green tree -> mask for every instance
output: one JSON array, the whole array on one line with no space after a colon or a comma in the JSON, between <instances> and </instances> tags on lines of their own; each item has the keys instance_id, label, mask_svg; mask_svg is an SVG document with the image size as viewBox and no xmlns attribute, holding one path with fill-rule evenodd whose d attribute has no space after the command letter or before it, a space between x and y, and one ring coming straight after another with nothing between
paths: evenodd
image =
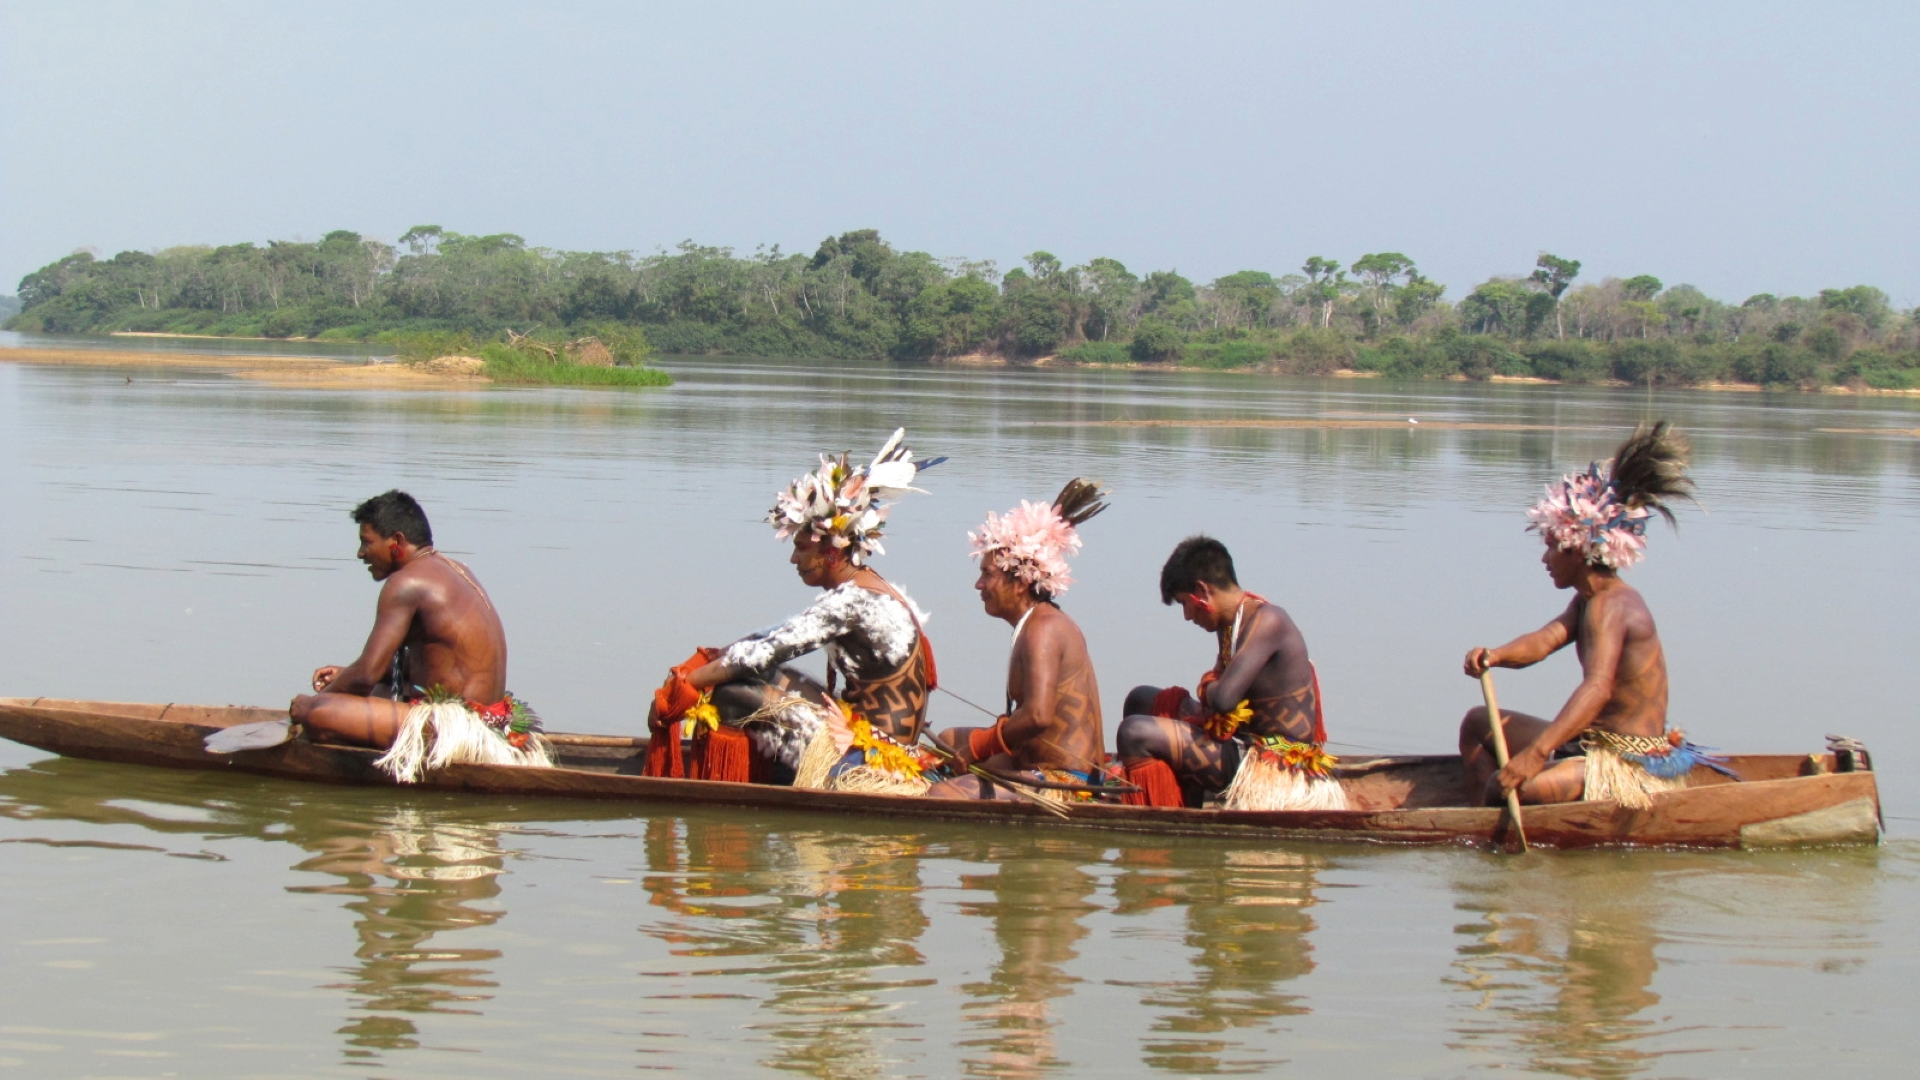
<instances>
[{"instance_id":1,"label":"green tree","mask_svg":"<svg viewBox=\"0 0 1920 1080\"><path fill-rule=\"evenodd\" d=\"M1556 323L1556 337L1561 340L1565 339L1564 322L1558 309L1559 300L1578 275L1581 265L1580 261L1564 259L1543 251L1539 256L1530 278L1553 299L1552 308Z\"/></svg>"},{"instance_id":2,"label":"green tree","mask_svg":"<svg viewBox=\"0 0 1920 1080\"><path fill-rule=\"evenodd\" d=\"M1877 331L1893 318L1893 310L1888 296L1879 289L1865 285L1858 285L1850 288L1821 290L1818 297L1818 303L1821 309L1854 315L1862 320L1869 329Z\"/></svg>"},{"instance_id":3,"label":"green tree","mask_svg":"<svg viewBox=\"0 0 1920 1080\"><path fill-rule=\"evenodd\" d=\"M1309 282L1300 292L1306 302L1320 305L1320 326L1326 329L1330 324L1333 307L1340 295L1346 276L1339 262L1312 255L1301 267Z\"/></svg>"},{"instance_id":4,"label":"green tree","mask_svg":"<svg viewBox=\"0 0 1920 1080\"><path fill-rule=\"evenodd\" d=\"M1658 278L1651 275L1639 275L1620 282L1620 286L1623 298L1628 301L1649 301L1664 288L1663 283Z\"/></svg>"},{"instance_id":5,"label":"green tree","mask_svg":"<svg viewBox=\"0 0 1920 1080\"><path fill-rule=\"evenodd\" d=\"M1210 287L1221 299L1225 307L1231 313L1235 326L1243 324L1250 330L1264 323L1268 312L1280 296L1279 288L1272 275L1261 271L1245 270L1215 280Z\"/></svg>"}]
</instances>

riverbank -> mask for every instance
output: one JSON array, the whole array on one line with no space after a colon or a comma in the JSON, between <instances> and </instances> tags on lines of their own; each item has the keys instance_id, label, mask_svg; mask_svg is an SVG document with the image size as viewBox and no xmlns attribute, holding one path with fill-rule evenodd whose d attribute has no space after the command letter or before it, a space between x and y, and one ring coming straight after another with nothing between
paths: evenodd
<instances>
[{"instance_id":1,"label":"riverbank","mask_svg":"<svg viewBox=\"0 0 1920 1080\"><path fill-rule=\"evenodd\" d=\"M309 357L280 357L264 355L226 355L132 350L94 349L0 348L0 362L63 366L94 366L143 369L181 367L219 370L234 377L285 388L318 389L377 389L466 390L490 384L476 364L440 364L406 365L389 361L346 361Z\"/></svg>"},{"instance_id":2,"label":"riverbank","mask_svg":"<svg viewBox=\"0 0 1920 1080\"><path fill-rule=\"evenodd\" d=\"M1112 371L1143 371L1236 373L1251 376L1299 376L1279 363L1227 368L1211 368L1136 362L1085 361L1058 354L1015 360L993 353L971 353L926 361L937 366L1069 369ZM1875 388L1866 386L1830 385L1810 389L1781 385L1764 386L1750 383L1713 381L1662 388L1666 390L1679 389L1742 393L1776 392L1874 396L1920 397L1920 388ZM1412 381L1479 382L1508 385L1563 386L1596 386L1616 388L1641 387L1645 384L1616 379L1574 381L1539 376L1494 374L1480 379L1457 373L1406 377ZM1324 373L1326 377L1348 379L1376 379L1393 377L1386 372L1343 368Z\"/></svg>"}]
</instances>

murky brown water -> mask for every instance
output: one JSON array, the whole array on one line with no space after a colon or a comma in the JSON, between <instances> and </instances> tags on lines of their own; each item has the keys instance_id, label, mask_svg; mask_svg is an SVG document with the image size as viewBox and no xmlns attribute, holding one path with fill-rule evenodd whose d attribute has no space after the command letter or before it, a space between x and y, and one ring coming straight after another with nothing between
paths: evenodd
<instances>
[{"instance_id":1,"label":"murky brown water","mask_svg":"<svg viewBox=\"0 0 1920 1080\"><path fill-rule=\"evenodd\" d=\"M1493 1066L1578 1076L1904 1073L1906 996L1919 965L1913 666L1920 585L1908 552L1920 504L1920 402L1693 393L1653 401L1694 434L1703 502L1633 575L1658 614L1673 662L1675 715L1701 741L1745 750L1815 750L1828 730L1858 735L1875 748L1892 837L1881 850L1765 854L1644 853L1527 856L1290 845L1266 849L765 814L462 800L70 762L0 743L0 938L13 974L0 991L0 1062L25 1075L625 1075L636 1069L833 1076L1330 1074L1457 1076ZM1249 584L1287 605L1303 625L1326 685L1333 736L1348 748L1443 752L1476 688L1457 673L1462 651L1539 624L1559 609L1519 512L1547 478L1605 451L1649 406L1644 392L1570 389L682 360L669 392L326 393L249 386L202 371L0 368L0 694L270 704L292 695L313 666L357 652L373 607L345 509L396 483L422 497L442 545L470 562L501 604L513 644L512 683L559 727L630 732L660 668L806 602L758 515L817 449L869 450L898 422L924 453L953 455L898 511L883 568L932 610L944 681L974 701L996 700L1007 630L978 612L964 533L983 514L1090 472L1115 486L1114 510L1092 523L1067 608L1084 622L1107 690L1198 674L1211 643L1156 602L1156 568L1173 541L1202 527L1228 541ZM1571 659L1502 679L1511 707L1550 711L1574 683ZM1133 427L1094 421L1326 420L1326 427ZM966 708L943 696L935 723L966 721ZM1343 423L1410 417L1422 423L1380 430Z\"/></svg>"}]
</instances>

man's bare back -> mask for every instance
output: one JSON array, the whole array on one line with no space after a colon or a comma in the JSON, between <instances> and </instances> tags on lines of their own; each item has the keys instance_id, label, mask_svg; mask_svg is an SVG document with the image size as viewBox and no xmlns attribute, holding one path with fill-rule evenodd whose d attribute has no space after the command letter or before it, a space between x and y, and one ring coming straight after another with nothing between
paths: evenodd
<instances>
[{"instance_id":1,"label":"man's bare back","mask_svg":"<svg viewBox=\"0 0 1920 1080\"><path fill-rule=\"evenodd\" d=\"M417 505L406 498L420 525L382 535L377 524L361 522L359 556L381 587L374 626L360 657L346 666L323 666L313 673L314 694L295 697L289 709L291 717L317 732L342 741L378 747L388 746L410 707L409 700L431 690L483 705L501 701L506 695L506 645L504 629L489 597L468 569L434 549Z\"/></svg>"}]
</instances>

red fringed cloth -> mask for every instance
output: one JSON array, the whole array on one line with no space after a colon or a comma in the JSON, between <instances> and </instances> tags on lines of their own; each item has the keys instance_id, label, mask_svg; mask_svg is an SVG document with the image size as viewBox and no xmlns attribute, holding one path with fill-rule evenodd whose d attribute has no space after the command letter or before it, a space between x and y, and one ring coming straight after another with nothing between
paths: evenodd
<instances>
[{"instance_id":1,"label":"red fringed cloth","mask_svg":"<svg viewBox=\"0 0 1920 1080\"><path fill-rule=\"evenodd\" d=\"M722 724L714 728L703 730L695 735L693 751L694 758L688 769L690 778L745 783L751 781L753 755L749 738L743 730Z\"/></svg>"},{"instance_id":2,"label":"red fringed cloth","mask_svg":"<svg viewBox=\"0 0 1920 1080\"><path fill-rule=\"evenodd\" d=\"M1124 774L1126 781L1142 790L1123 795L1124 805L1180 808L1186 805L1175 774L1167 763L1157 758L1150 758L1143 761L1125 765Z\"/></svg>"},{"instance_id":3,"label":"red fringed cloth","mask_svg":"<svg viewBox=\"0 0 1920 1080\"><path fill-rule=\"evenodd\" d=\"M672 668L666 680L654 695L654 705L649 717L649 744L643 772L644 776L681 778L689 775L681 752L679 721L699 701L702 694L687 681L690 674L718 657L721 650L701 647L686 661Z\"/></svg>"}]
</instances>

